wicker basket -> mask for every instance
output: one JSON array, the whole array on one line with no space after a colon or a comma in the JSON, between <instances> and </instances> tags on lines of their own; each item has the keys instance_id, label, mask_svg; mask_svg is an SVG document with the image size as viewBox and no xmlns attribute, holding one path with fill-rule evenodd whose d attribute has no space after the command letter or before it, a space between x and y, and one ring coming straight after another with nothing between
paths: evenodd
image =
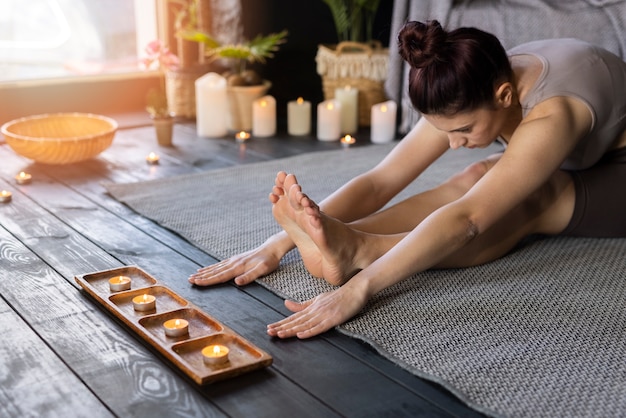
<instances>
[{"instance_id":1,"label":"wicker basket","mask_svg":"<svg viewBox=\"0 0 626 418\"><path fill-rule=\"evenodd\" d=\"M69 164L93 158L111 145L118 126L117 121L104 116L82 113L60 113L56 114L45 114L21 118L5 123L0 129L10 147L18 154L41 163L52 164Z\"/></svg>"},{"instance_id":2,"label":"wicker basket","mask_svg":"<svg viewBox=\"0 0 626 418\"><path fill-rule=\"evenodd\" d=\"M187 118L196 118L195 81L200 77L208 72L210 67L206 65L199 65L194 67L171 71L166 71L166 92L168 103L168 109L171 114L178 117Z\"/></svg>"},{"instance_id":3,"label":"wicker basket","mask_svg":"<svg viewBox=\"0 0 626 418\"><path fill-rule=\"evenodd\" d=\"M380 43L376 42L370 44L353 42L342 42L335 46L319 45L316 57L317 72L322 78L322 83L325 100L334 99L335 89L350 86L358 89L358 117L360 126L370 126L371 110L372 105L388 100L384 91L384 82L387 77L388 69L388 49L382 48Z\"/></svg>"}]
</instances>

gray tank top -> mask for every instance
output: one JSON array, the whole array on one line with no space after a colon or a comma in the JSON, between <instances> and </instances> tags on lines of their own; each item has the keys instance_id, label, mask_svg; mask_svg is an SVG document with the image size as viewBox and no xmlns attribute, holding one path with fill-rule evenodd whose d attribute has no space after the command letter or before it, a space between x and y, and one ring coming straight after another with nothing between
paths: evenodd
<instances>
[{"instance_id":1,"label":"gray tank top","mask_svg":"<svg viewBox=\"0 0 626 418\"><path fill-rule=\"evenodd\" d=\"M580 170L596 164L612 145L617 137L626 130L626 63L619 57L601 48L579 40L570 38L535 41L517 46L508 51L508 56L527 54L537 57L543 64L543 70L537 81L521 103L524 117L540 102L553 97L565 96L578 98L587 105L592 115L592 126L590 131L577 145L560 167L567 170Z\"/></svg>"}]
</instances>

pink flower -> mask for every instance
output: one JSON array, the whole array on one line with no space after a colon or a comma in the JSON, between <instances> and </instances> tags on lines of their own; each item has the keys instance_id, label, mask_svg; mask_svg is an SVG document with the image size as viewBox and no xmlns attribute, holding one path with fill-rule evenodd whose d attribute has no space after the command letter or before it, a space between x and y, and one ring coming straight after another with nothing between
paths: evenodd
<instances>
[{"instance_id":1,"label":"pink flower","mask_svg":"<svg viewBox=\"0 0 626 418\"><path fill-rule=\"evenodd\" d=\"M149 42L145 49L147 57L141 60L141 66L145 69L166 69L173 70L177 69L179 65L179 58L174 54L159 40Z\"/></svg>"}]
</instances>

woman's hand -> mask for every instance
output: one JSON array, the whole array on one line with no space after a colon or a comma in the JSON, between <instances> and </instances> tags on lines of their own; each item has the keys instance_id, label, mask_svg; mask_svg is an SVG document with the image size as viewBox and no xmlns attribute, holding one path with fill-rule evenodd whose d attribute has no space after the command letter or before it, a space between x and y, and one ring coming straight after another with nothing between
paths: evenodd
<instances>
[{"instance_id":1,"label":"woman's hand","mask_svg":"<svg viewBox=\"0 0 626 418\"><path fill-rule=\"evenodd\" d=\"M295 336L302 339L315 336L345 322L360 312L365 305L368 299L366 292L351 279L348 283L333 291L321 294L313 299L300 303L288 300L285 301L285 307L296 313L280 321L267 326L267 333L271 336L282 338L287 338Z\"/></svg>"},{"instance_id":2,"label":"woman's hand","mask_svg":"<svg viewBox=\"0 0 626 418\"><path fill-rule=\"evenodd\" d=\"M203 286L207 286L226 282L233 279L236 284L240 286L248 284L252 282L258 278L268 274L277 269L281 257L266 247L262 246L257 248L229 258L220 262L200 269L189 277L189 282L196 285Z\"/></svg>"}]
</instances>

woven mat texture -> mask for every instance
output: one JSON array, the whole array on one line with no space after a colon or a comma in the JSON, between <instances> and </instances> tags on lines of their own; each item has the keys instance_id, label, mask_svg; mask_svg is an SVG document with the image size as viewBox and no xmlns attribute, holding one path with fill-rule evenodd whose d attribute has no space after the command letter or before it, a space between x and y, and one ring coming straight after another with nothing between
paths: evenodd
<instances>
[{"instance_id":1,"label":"woven mat texture","mask_svg":"<svg viewBox=\"0 0 626 418\"><path fill-rule=\"evenodd\" d=\"M473 268L432 271L418 274L382 292L372 299L362 313L337 329L342 332L370 343L383 355L415 374L442 384L472 408L493 416L528 417L599 417L622 416L626 410L626 257L626 239L545 238L528 240L511 254L497 261ZM279 229L272 217L268 196L277 171L295 172L306 194L319 201L348 180L376 164L396 144L388 144L343 150L318 152L266 162L159 180L126 184L105 184L109 193L141 214L176 232L218 259L253 248ZM296 250L284 257L280 269L258 282L278 295L298 300L306 300L333 287L307 274ZM447 153L395 200L435 186L467 165L499 149L491 147L485 150L458 150Z\"/></svg>"}]
</instances>

